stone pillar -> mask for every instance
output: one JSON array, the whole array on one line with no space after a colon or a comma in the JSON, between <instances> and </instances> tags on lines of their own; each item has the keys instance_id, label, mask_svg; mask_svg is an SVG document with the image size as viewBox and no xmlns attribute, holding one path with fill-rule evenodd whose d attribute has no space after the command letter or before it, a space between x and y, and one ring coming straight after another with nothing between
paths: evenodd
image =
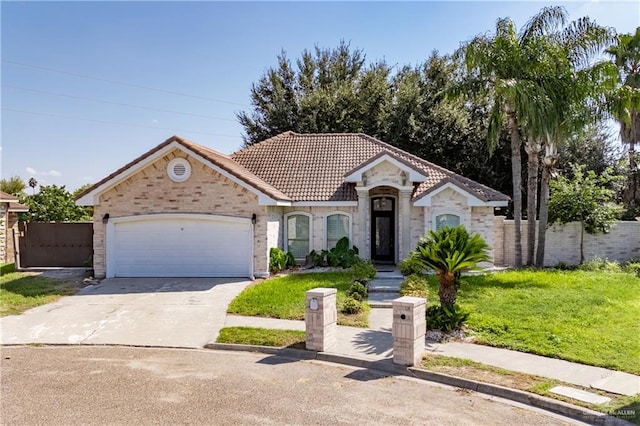
<instances>
[{"instance_id":1,"label":"stone pillar","mask_svg":"<svg viewBox=\"0 0 640 426\"><path fill-rule=\"evenodd\" d=\"M337 342L337 315L336 298L337 290L334 288L316 288L306 292L306 310L305 315L306 337L306 347L309 350L322 351L328 351L335 347Z\"/></svg>"},{"instance_id":2,"label":"stone pillar","mask_svg":"<svg viewBox=\"0 0 640 426\"><path fill-rule=\"evenodd\" d=\"M401 243L399 257L398 261L404 259L409 256L411 249L411 235L410 231L411 211L411 205L410 201L413 188L410 190L400 190L400 207Z\"/></svg>"},{"instance_id":3,"label":"stone pillar","mask_svg":"<svg viewBox=\"0 0 640 426\"><path fill-rule=\"evenodd\" d=\"M358 198L358 205L359 237L356 245L359 250L359 256L365 259L370 259L371 251L367 244L367 237L370 231L367 225L367 221L369 214L369 205L370 203L369 190L361 187L356 187Z\"/></svg>"},{"instance_id":4,"label":"stone pillar","mask_svg":"<svg viewBox=\"0 0 640 426\"><path fill-rule=\"evenodd\" d=\"M410 366L420 364L425 347L426 322L425 309L427 301L423 298L404 296L392 301L393 311L393 323L392 327L393 345L393 363Z\"/></svg>"}]
</instances>

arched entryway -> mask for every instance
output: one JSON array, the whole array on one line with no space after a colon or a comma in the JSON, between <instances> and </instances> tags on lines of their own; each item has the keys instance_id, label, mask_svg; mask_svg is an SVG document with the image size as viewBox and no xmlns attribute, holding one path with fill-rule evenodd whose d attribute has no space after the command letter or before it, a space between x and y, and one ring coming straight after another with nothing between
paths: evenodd
<instances>
[{"instance_id":1,"label":"arched entryway","mask_svg":"<svg viewBox=\"0 0 640 426\"><path fill-rule=\"evenodd\" d=\"M384 262L395 263L397 251L397 189L389 187L379 187L371 190L370 195L370 225L371 259L375 262Z\"/></svg>"}]
</instances>

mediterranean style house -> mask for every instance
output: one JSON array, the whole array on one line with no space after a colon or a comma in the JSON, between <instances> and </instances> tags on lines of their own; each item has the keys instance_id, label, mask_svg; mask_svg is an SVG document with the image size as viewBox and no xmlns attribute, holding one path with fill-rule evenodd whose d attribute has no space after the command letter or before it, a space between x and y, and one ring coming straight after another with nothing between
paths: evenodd
<instances>
[{"instance_id":1,"label":"mediterranean style house","mask_svg":"<svg viewBox=\"0 0 640 426\"><path fill-rule=\"evenodd\" d=\"M227 155L175 135L108 176L78 196L77 204L94 207L94 268L96 277L251 277L268 275L269 251L273 246L289 251L301 262L313 250L330 249L345 235L358 248L361 257L378 262L394 263L406 257L426 232L447 225L463 225L472 232L479 232L491 247L494 239L494 208L507 205L509 197L490 188L364 134L301 134L287 132Z\"/></svg>"}]
</instances>

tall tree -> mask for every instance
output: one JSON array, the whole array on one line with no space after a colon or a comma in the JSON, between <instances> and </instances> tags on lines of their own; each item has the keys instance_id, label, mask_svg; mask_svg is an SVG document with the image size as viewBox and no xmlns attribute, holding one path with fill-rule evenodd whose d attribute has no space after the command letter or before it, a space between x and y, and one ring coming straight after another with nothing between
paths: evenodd
<instances>
[{"instance_id":1,"label":"tall tree","mask_svg":"<svg viewBox=\"0 0 640 426\"><path fill-rule=\"evenodd\" d=\"M628 186L624 195L624 199L627 206L634 209L640 206L640 184L638 180L638 164L635 150L636 144L640 143L640 26L635 33L619 35L616 43L607 50L618 70L619 84L610 96L610 111L615 119L619 122L622 142L629 147L628 156L629 161Z\"/></svg>"},{"instance_id":2,"label":"tall tree","mask_svg":"<svg viewBox=\"0 0 640 426\"><path fill-rule=\"evenodd\" d=\"M294 67L283 51L278 57L278 66L267 70L258 83L252 86L251 97L254 109L252 113L241 112L236 116L245 129L245 144L250 145L289 130L305 133L340 132L362 132L375 136L383 136L391 102L391 94L389 84L390 69L383 61L366 66L364 53L358 49L351 49L348 43L342 42L334 49L323 49L317 46L313 52L305 50Z\"/></svg>"},{"instance_id":3,"label":"tall tree","mask_svg":"<svg viewBox=\"0 0 640 426\"><path fill-rule=\"evenodd\" d=\"M539 68L536 39L540 33L564 19L563 9L555 7L544 9L530 20L518 34L514 22L507 18L502 18L497 21L495 33L491 35L479 35L467 42L457 51L456 56L463 56L468 71L484 82L479 87L490 91L494 100L491 110L491 117L489 125L489 135L490 148L496 145L502 124L506 121L511 141L511 159L514 219L515 225L515 259L516 267L522 265L521 225L522 211L522 180L521 151L522 143L521 126L530 129L529 133L539 130L544 124L543 116L547 107L547 95L536 80L536 72ZM536 146L528 145L528 152L532 161L537 160ZM535 200L534 198L533 221L533 233L528 229L529 241L533 242L535 230ZM536 172L531 178L537 177L537 165ZM535 166L531 165L530 170Z\"/></svg>"},{"instance_id":4,"label":"tall tree","mask_svg":"<svg viewBox=\"0 0 640 426\"><path fill-rule=\"evenodd\" d=\"M548 32L539 34L536 44L540 47L541 59L539 63L543 65L539 80L547 95L549 106L546 111L542 133L537 135L544 149L540 187L539 225L537 251L535 262L537 266L543 266L546 240L550 183L558 158L558 146L562 146L573 136L581 135L590 125L596 124L598 117L595 101L611 82L604 67L599 65L591 66L590 61L595 54L599 53L610 43L614 36L611 30L598 25L585 16L566 25L562 21L557 21L557 27L548 29ZM533 245L528 249L533 250Z\"/></svg>"},{"instance_id":5,"label":"tall tree","mask_svg":"<svg viewBox=\"0 0 640 426\"><path fill-rule=\"evenodd\" d=\"M23 195L24 191L26 188L26 183L18 176L13 176L9 178L4 178L0 180L0 190L4 192L15 196L19 196Z\"/></svg>"},{"instance_id":6,"label":"tall tree","mask_svg":"<svg viewBox=\"0 0 640 426\"><path fill-rule=\"evenodd\" d=\"M483 183L503 192L509 192L511 179L508 170L510 156L507 133L501 130L494 152L488 151L487 144L488 107L491 101L488 97L480 95L464 99L444 96L450 84L455 81L463 81L466 77L449 55L441 56L437 52L433 52L424 63L414 67L405 66L399 70L392 80L393 102L384 140L406 151L458 173Z\"/></svg>"}]
</instances>

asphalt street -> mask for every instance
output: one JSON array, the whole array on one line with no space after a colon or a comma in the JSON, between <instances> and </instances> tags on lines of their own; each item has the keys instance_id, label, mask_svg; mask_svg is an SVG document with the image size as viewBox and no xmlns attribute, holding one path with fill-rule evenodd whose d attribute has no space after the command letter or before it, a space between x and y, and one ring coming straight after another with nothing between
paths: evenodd
<instances>
[{"instance_id":1,"label":"asphalt street","mask_svg":"<svg viewBox=\"0 0 640 426\"><path fill-rule=\"evenodd\" d=\"M574 421L512 402L468 391L403 377L391 377L365 370L313 361L299 361L263 354L192 349L160 349L104 346L10 347L1 348L1 425L78 424L102 425L127 424L191 424L195 425L216 424L361 424L514 425L579 424Z\"/></svg>"}]
</instances>

